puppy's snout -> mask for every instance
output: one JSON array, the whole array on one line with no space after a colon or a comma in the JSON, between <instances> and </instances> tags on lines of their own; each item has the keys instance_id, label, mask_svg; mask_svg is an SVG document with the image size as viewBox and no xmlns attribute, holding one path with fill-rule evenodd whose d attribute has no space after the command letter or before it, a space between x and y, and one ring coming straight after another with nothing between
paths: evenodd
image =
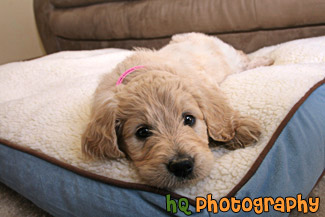
<instances>
[{"instance_id":1,"label":"puppy's snout","mask_svg":"<svg viewBox=\"0 0 325 217\"><path fill-rule=\"evenodd\" d=\"M169 168L167 169L177 177L184 178L188 177L192 172L194 167L194 162L193 158L189 157L184 157L186 158L181 158L173 160L170 161L167 167Z\"/></svg>"}]
</instances>

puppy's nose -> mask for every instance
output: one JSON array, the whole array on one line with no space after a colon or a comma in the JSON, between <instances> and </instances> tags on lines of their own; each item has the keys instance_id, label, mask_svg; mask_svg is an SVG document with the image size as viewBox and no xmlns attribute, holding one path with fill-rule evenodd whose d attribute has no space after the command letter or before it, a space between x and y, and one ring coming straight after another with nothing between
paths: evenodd
<instances>
[{"instance_id":1,"label":"puppy's nose","mask_svg":"<svg viewBox=\"0 0 325 217\"><path fill-rule=\"evenodd\" d=\"M193 170L194 165L194 161L193 158L189 157L185 157L187 158L182 158L174 160L171 160L168 165L168 170L174 174L176 176L181 178L185 178L191 174Z\"/></svg>"}]
</instances>

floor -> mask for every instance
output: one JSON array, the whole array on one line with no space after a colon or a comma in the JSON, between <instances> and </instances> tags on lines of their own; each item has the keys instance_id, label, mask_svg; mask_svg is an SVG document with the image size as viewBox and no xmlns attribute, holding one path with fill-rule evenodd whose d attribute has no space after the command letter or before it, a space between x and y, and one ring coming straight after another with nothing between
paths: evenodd
<instances>
[{"instance_id":1,"label":"floor","mask_svg":"<svg viewBox=\"0 0 325 217\"><path fill-rule=\"evenodd\" d=\"M4 184L0 183L0 217L24 217L28 216L29 217L51 217L51 215L42 210L28 200L24 198L17 193L5 186ZM290 214L290 217L325 217L325 177L324 175L318 184L314 189L310 195L312 197L320 197L320 207L317 213L313 213L304 214L294 211Z\"/></svg>"},{"instance_id":2,"label":"floor","mask_svg":"<svg viewBox=\"0 0 325 217\"><path fill-rule=\"evenodd\" d=\"M51 215L42 210L35 205L34 204L6 186L4 184L0 183L0 217L51 217Z\"/></svg>"}]
</instances>

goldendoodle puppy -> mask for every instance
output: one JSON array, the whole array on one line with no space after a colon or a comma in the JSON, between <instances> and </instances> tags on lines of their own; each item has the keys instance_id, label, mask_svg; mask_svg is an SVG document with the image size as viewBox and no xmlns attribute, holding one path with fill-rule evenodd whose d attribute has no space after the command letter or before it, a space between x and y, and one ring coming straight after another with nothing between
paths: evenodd
<instances>
[{"instance_id":1,"label":"goldendoodle puppy","mask_svg":"<svg viewBox=\"0 0 325 217\"><path fill-rule=\"evenodd\" d=\"M253 119L249 117L243 117L229 106L225 97L218 86L228 75L261 65L268 65L272 63L269 59L263 58L251 60L242 52L235 49L217 38L198 33L189 33L174 36L169 44L157 51L140 49L120 63L112 72L104 76L95 93L92 112L88 126L82 137L82 149L84 154L97 158L116 158L127 157L134 163L141 178L149 184L162 188L171 188L190 183L194 183L208 175L214 158L209 147L209 141L221 142L231 149L244 147L258 140L260 133L259 124Z\"/></svg>"}]
</instances>

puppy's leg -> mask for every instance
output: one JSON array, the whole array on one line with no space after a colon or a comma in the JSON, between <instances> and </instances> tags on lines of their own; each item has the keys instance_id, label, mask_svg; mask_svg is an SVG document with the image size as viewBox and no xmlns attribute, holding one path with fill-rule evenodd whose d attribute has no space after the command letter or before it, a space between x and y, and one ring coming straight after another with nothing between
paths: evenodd
<instances>
[{"instance_id":1,"label":"puppy's leg","mask_svg":"<svg viewBox=\"0 0 325 217\"><path fill-rule=\"evenodd\" d=\"M256 57L250 60L249 61L246 67L246 70L256 68L262 66L268 66L273 64L274 62L274 60L268 57L264 56L260 56Z\"/></svg>"},{"instance_id":2,"label":"puppy's leg","mask_svg":"<svg viewBox=\"0 0 325 217\"><path fill-rule=\"evenodd\" d=\"M242 51L238 50L237 52L240 57L240 60L241 64L238 64L241 66L239 70L239 71L243 71L259 67L264 66L268 66L273 64L274 62L275 61L271 58L266 56L258 56L251 59Z\"/></svg>"},{"instance_id":3,"label":"puppy's leg","mask_svg":"<svg viewBox=\"0 0 325 217\"><path fill-rule=\"evenodd\" d=\"M231 73L237 73L250 69L262 66L268 66L273 64L274 60L271 58L264 56L260 56L250 59L247 54L240 50L235 49L235 48L228 44L222 41L216 37L210 37L210 39L213 38L214 43L219 50L222 55L222 56L227 63L230 69L231 69Z\"/></svg>"}]
</instances>

